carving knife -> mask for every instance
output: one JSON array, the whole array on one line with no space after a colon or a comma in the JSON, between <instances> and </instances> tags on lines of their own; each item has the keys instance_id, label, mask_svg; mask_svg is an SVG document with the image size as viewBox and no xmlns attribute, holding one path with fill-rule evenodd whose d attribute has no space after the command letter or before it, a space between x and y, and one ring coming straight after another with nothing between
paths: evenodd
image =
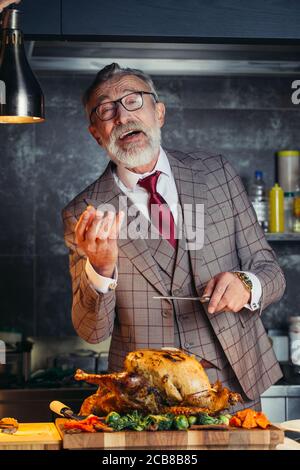
<instances>
[{"instance_id":1,"label":"carving knife","mask_svg":"<svg viewBox=\"0 0 300 470\"><path fill-rule=\"evenodd\" d=\"M199 301L202 303L207 303L209 302L211 297L209 296L187 297L169 296L154 296L151 298L155 299L159 299L174 300L188 300Z\"/></svg>"},{"instance_id":2,"label":"carving knife","mask_svg":"<svg viewBox=\"0 0 300 470\"><path fill-rule=\"evenodd\" d=\"M52 411L60 416L62 416L69 419L73 419L79 421L83 420L88 417L86 416L81 416L77 414L74 413L69 407L62 403L58 401L52 401L49 406L51 410Z\"/></svg>"}]
</instances>

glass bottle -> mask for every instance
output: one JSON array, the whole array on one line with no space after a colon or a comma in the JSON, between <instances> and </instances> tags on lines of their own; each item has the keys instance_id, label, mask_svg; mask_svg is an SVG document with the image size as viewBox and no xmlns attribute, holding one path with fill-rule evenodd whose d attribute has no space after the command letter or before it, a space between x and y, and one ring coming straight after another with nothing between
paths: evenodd
<instances>
[{"instance_id":1,"label":"glass bottle","mask_svg":"<svg viewBox=\"0 0 300 470\"><path fill-rule=\"evenodd\" d=\"M268 203L266 191L266 186L265 182L263 178L263 171L255 171L255 178L253 183L250 189L250 199L257 216L258 221L261 226L266 233L268 230Z\"/></svg>"}]
</instances>

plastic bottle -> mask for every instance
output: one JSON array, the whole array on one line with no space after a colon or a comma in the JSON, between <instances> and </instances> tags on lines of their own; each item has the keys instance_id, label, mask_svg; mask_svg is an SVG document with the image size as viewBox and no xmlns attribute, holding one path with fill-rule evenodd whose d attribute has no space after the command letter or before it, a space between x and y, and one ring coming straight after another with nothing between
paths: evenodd
<instances>
[{"instance_id":1,"label":"plastic bottle","mask_svg":"<svg viewBox=\"0 0 300 470\"><path fill-rule=\"evenodd\" d=\"M270 191L269 198L269 231L273 233L279 233L284 232L284 192L277 182Z\"/></svg>"},{"instance_id":2,"label":"plastic bottle","mask_svg":"<svg viewBox=\"0 0 300 470\"><path fill-rule=\"evenodd\" d=\"M263 179L263 171L255 171L255 179L250 189L250 197L252 204L257 216L258 221L261 226L266 233L268 230L268 203L266 191L266 187L265 183Z\"/></svg>"},{"instance_id":3,"label":"plastic bottle","mask_svg":"<svg viewBox=\"0 0 300 470\"><path fill-rule=\"evenodd\" d=\"M284 192L295 192L298 181L300 169L300 152L297 150L282 150L277 153L278 181Z\"/></svg>"},{"instance_id":4,"label":"plastic bottle","mask_svg":"<svg viewBox=\"0 0 300 470\"><path fill-rule=\"evenodd\" d=\"M300 189L299 184L295 193L293 205L293 213L294 217L293 224L293 231L297 233L300 233Z\"/></svg>"}]
</instances>

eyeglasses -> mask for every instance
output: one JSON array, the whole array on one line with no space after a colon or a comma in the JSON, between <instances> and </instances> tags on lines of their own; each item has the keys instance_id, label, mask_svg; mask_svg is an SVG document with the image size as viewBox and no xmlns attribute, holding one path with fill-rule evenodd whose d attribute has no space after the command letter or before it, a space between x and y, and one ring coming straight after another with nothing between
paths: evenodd
<instances>
[{"instance_id":1,"label":"eyeglasses","mask_svg":"<svg viewBox=\"0 0 300 470\"><path fill-rule=\"evenodd\" d=\"M115 117L117 112L117 104L119 103L128 111L135 111L143 107L143 95L152 95L155 101L155 102L159 102L155 94L151 92L141 91L136 91L138 92L133 92L126 95L117 100L113 101L106 102L98 104L90 113L90 120L93 113L95 112L98 118L102 121L107 121Z\"/></svg>"}]
</instances>

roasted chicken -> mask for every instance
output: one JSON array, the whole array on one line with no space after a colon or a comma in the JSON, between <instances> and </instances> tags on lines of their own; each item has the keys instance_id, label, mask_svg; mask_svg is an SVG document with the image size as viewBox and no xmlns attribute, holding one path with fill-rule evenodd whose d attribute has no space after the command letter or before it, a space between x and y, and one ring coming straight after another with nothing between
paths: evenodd
<instances>
[{"instance_id":1,"label":"roasted chicken","mask_svg":"<svg viewBox=\"0 0 300 470\"><path fill-rule=\"evenodd\" d=\"M124 364L125 372L99 375L95 374L87 374L80 370L76 372L75 379L99 385L97 392L86 399L82 405L80 412L81 415L95 414L101 416L113 411L124 413L134 410L138 410L144 413L164 413L171 412L177 414L190 414L204 412L214 414L233 405L242 400L240 394L229 391L218 382L212 386L209 381L204 369L194 356L189 356L180 350L176 349L161 350L145 349L132 352L127 355Z\"/></svg>"}]
</instances>

